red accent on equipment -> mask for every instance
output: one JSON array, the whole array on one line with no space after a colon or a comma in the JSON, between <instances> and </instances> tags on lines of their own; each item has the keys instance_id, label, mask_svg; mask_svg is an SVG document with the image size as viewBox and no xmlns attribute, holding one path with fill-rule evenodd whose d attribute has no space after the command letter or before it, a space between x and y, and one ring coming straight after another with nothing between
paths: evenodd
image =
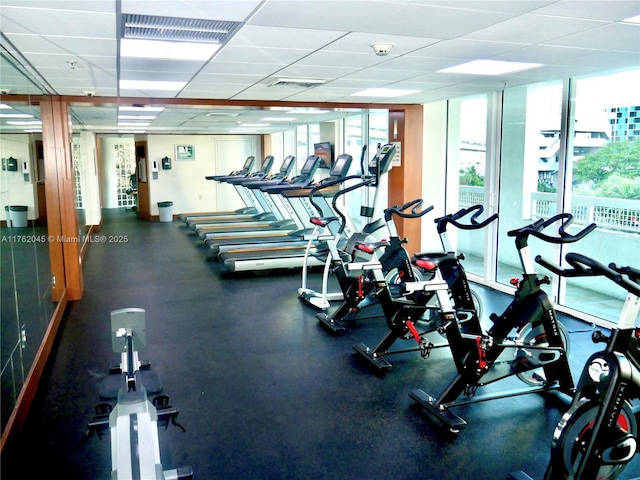
<instances>
[{"instance_id":1,"label":"red accent on equipment","mask_svg":"<svg viewBox=\"0 0 640 480\"><path fill-rule=\"evenodd\" d=\"M410 332L419 344L420 344L421 340L421 338L417 330L413 324L410 320L406 320L405 323Z\"/></svg>"}]
</instances>

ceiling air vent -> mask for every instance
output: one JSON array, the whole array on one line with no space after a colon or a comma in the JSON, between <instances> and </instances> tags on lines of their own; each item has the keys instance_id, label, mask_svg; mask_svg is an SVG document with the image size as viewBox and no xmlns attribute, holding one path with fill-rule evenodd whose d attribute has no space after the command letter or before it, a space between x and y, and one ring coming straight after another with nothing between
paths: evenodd
<instances>
[{"instance_id":1,"label":"ceiling air vent","mask_svg":"<svg viewBox=\"0 0 640 480\"><path fill-rule=\"evenodd\" d=\"M131 14L123 14L123 38L136 39L211 43L225 44L233 36L242 24L241 22L182 18Z\"/></svg>"},{"instance_id":2,"label":"ceiling air vent","mask_svg":"<svg viewBox=\"0 0 640 480\"><path fill-rule=\"evenodd\" d=\"M286 87L311 88L325 83L327 81L320 79L307 79L285 78L278 78L273 82L269 84L269 86Z\"/></svg>"}]
</instances>

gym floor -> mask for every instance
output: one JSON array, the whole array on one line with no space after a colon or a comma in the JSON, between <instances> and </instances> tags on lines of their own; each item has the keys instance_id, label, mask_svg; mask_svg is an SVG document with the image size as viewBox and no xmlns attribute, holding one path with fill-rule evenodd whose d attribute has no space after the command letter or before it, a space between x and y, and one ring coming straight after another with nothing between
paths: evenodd
<instances>
[{"instance_id":1,"label":"gym floor","mask_svg":"<svg viewBox=\"0 0 640 480\"><path fill-rule=\"evenodd\" d=\"M208 249L178 221L171 223L141 221L131 211L107 210L101 235L120 236L121 243L93 243L84 260L84 299L70 303L49 365L20 443L2 458L2 479L55 477L81 480L110 479L111 454L109 437L83 439L99 398L100 385L112 365L119 365L119 355L111 351L110 311L134 306L146 310L147 347L139 353L159 376L186 432L172 426L159 432L162 465L165 469L192 466L195 479L457 479L505 479L509 471L521 469L540 480L547 464L552 433L569 401L561 394L527 395L457 407L455 411L468 421L467 427L455 437L415 408L407 392L418 387L433 395L439 394L456 372L447 349L435 350L427 360L412 352L388 357L394 367L383 376L376 375L352 354L352 345L361 341L373 347L388 330L380 317L355 321L344 336L332 337L319 327L314 310L297 299L300 272L230 276L219 263L205 260ZM561 316L570 333L572 370L577 378L587 356L598 348L590 342L590 325ZM475 286L483 299L484 313L503 310L510 297ZM522 386L518 379L507 379L483 388L497 391ZM640 458L634 459L620 479L640 478ZM320 283L320 274L313 274L311 287Z\"/></svg>"}]
</instances>

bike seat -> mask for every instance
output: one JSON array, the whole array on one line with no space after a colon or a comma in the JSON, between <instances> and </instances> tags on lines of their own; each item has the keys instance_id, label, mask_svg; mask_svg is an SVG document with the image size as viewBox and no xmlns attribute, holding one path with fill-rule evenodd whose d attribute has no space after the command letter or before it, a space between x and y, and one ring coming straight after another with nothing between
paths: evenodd
<instances>
[{"instance_id":1,"label":"bike seat","mask_svg":"<svg viewBox=\"0 0 640 480\"><path fill-rule=\"evenodd\" d=\"M431 253L421 252L415 254L412 259L412 263L417 266L427 271L434 270L441 262L446 261L457 261L455 254L442 252L436 253Z\"/></svg>"}]
</instances>

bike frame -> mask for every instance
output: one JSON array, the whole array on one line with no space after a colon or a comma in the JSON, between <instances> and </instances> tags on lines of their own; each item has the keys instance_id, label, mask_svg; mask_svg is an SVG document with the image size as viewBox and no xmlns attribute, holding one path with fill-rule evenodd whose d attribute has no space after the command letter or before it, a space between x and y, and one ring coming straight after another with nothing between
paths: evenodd
<instances>
[{"instance_id":1,"label":"bike frame","mask_svg":"<svg viewBox=\"0 0 640 480\"><path fill-rule=\"evenodd\" d=\"M528 245L528 236L532 235L551 243L571 243L580 239L596 228L594 223L575 235L568 234L565 229L573 221L571 214L559 214L545 221L541 220L520 229L510 231L507 235L516 237L515 242L523 269L523 279L519 283L512 301L501 315L491 314L493 325L486 334L482 332L478 321L463 331L461 322L443 320L445 331L458 373L438 397L433 397L418 389L410 392L409 396L449 428L452 433L457 433L466 425L466 421L451 411L452 407L484 401L558 389L564 393L573 395L574 385L568 360L553 305L540 285L550 282L548 278L537 275ZM507 377L540 368L544 369L545 379L540 385L480 396L475 395L477 388ZM546 343L542 346L519 343L508 336L514 330L519 334L525 333L527 327L534 331L541 329ZM557 222L562 222L557 238L542 234L543 229ZM528 363L520 362L518 352L524 352L532 358L526 358ZM458 397L464 393L467 399L458 401Z\"/></svg>"}]
</instances>

